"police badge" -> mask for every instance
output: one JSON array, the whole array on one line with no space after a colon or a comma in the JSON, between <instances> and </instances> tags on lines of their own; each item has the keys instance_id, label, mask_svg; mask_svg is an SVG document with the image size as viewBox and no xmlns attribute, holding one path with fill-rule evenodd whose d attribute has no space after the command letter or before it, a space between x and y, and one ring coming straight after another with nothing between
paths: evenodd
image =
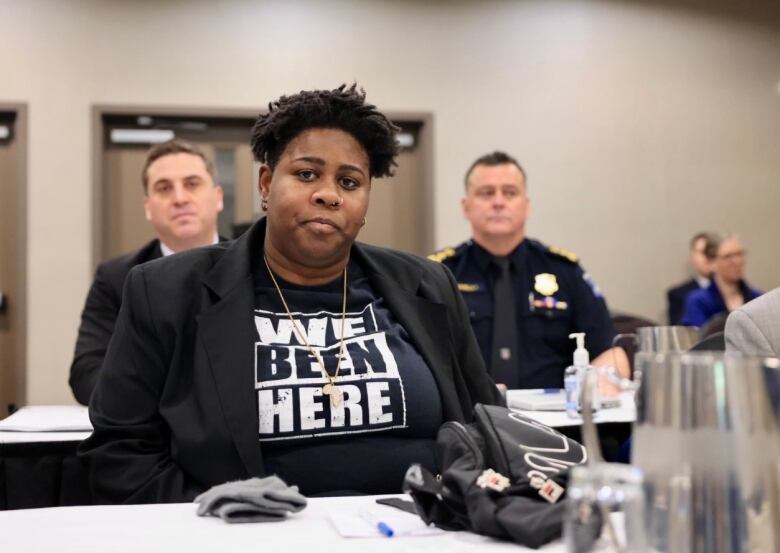
<instances>
[{"instance_id":1,"label":"police badge","mask_svg":"<svg viewBox=\"0 0 780 553\"><path fill-rule=\"evenodd\" d=\"M559 288L555 274L547 273L541 273L534 276L534 290L539 293L545 296L550 296L559 290Z\"/></svg>"}]
</instances>

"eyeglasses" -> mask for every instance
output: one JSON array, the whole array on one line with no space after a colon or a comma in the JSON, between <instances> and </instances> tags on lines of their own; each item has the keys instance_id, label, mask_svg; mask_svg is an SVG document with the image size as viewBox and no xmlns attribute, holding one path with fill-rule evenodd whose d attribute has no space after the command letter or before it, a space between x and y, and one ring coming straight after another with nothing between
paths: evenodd
<instances>
[{"instance_id":1,"label":"eyeglasses","mask_svg":"<svg viewBox=\"0 0 780 553\"><path fill-rule=\"evenodd\" d=\"M726 261L732 261L741 260L746 257L748 252L745 250L738 251L722 255L718 255L717 258Z\"/></svg>"}]
</instances>

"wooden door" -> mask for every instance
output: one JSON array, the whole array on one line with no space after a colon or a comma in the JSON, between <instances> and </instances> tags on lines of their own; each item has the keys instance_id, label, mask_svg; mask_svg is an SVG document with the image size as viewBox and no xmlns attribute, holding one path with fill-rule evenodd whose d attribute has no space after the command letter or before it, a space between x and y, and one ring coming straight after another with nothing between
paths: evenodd
<instances>
[{"instance_id":1,"label":"wooden door","mask_svg":"<svg viewBox=\"0 0 780 553\"><path fill-rule=\"evenodd\" d=\"M25 284L26 244L24 194L24 143L24 111L0 111L0 199L0 286L0 373L0 419L25 403L25 333L26 317Z\"/></svg>"}]
</instances>

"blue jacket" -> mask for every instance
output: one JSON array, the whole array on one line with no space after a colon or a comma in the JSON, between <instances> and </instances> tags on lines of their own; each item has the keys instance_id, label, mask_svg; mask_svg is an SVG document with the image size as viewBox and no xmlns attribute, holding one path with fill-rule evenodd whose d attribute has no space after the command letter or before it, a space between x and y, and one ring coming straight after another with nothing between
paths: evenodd
<instances>
[{"instance_id":1,"label":"blue jacket","mask_svg":"<svg viewBox=\"0 0 780 553\"><path fill-rule=\"evenodd\" d=\"M685 312L680 324L690 326L695 326L700 327L704 325L713 317L719 314L729 312L714 279L712 279L710 286L690 293L687 298ZM745 303L761 295L762 292L749 286L743 279L739 285Z\"/></svg>"}]
</instances>

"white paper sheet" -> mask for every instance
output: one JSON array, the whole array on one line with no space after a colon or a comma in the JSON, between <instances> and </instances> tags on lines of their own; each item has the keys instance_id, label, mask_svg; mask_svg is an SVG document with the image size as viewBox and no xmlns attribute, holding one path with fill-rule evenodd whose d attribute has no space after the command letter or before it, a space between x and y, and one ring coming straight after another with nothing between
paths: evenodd
<instances>
[{"instance_id":1,"label":"white paper sheet","mask_svg":"<svg viewBox=\"0 0 780 553\"><path fill-rule=\"evenodd\" d=\"M331 522L342 537L359 538L374 537L388 539L369 521L374 520L383 522L393 530L394 535L391 539L398 537L427 536L442 534L444 531L433 526L429 527L417 516L400 510L387 507L388 508L373 508L369 510L348 512L332 513L329 516Z\"/></svg>"},{"instance_id":2,"label":"white paper sheet","mask_svg":"<svg viewBox=\"0 0 780 553\"><path fill-rule=\"evenodd\" d=\"M0 431L27 432L89 432L93 429L88 416L88 408L83 406L28 406L20 409L12 415L0 421Z\"/></svg>"}]
</instances>

